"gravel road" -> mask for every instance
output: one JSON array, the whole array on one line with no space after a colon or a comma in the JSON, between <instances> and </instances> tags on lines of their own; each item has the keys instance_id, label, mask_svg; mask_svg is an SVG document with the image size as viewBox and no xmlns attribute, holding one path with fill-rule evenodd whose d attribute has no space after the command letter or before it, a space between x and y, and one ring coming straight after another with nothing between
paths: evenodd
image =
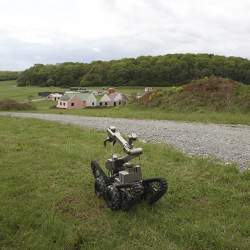
<instances>
[{"instance_id":1,"label":"gravel road","mask_svg":"<svg viewBox=\"0 0 250 250\"><path fill-rule=\"evenodd\" d=\"M136 132L139 138L148 141L158 143L158 142L170 144L187 153L202 155L210 155L226 162L234 162L243 170L249 168L250 164L250 126L236 125L222 125L210 124L192 123L169 121L143 120L137 120L118 118L88 117L82 116L49 114L27 113L4 112L0 112L0 115L6 115L18 117L26 117L61 122L59 123L73 124L86 127L95 128L99 130L104 130L111 125L116 126L121 132L126 133Z\"/></svg>"}]
</instances>

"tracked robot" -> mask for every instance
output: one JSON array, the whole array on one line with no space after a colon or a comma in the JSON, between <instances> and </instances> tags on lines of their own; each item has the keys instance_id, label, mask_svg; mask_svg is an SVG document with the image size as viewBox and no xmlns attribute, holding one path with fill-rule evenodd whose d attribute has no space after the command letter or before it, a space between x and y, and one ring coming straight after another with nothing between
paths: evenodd
<instances>
[{"instance_id":1,"label":"tracked robot","mask_svg":"<svg viewBox=\"0 0 250 250\"><path fill-rule=\"evenodd\" d=\"M97 161L91 161L91 168L95 179L94 186L95 192L98 197L103 197L106 202L108 207L114 210L122 209L123 210L128 210L133 206L141 201L146 200L149 204L153 204L159 200L167 191L168 186L166 180L163 178L158 178L142 179L141 166L132 164L131 160L140 156L143 152L142 148L135 148L133 144L137 137L133 132L128 138L128 141L123 138L121 134L117 131L115 127L109 127L107 131L108 136L104 142L105 147L108 142L113 143L114 146L117 141L123 148L123 150L127 155L120 157L116 156L114 153L110 159L106 160L105 165L108 171L108 175L106 175L104 171L100 166Z\"/></svg>"}]
</instances>

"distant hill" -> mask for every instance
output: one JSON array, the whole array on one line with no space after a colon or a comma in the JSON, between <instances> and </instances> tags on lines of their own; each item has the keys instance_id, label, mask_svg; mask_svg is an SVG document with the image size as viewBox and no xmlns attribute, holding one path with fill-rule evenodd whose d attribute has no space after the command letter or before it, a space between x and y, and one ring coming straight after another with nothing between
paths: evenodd
<instances>
[{"instance_id":1,"label":"distant hill","mask_svg":"<svg viewBox=\"0 0 250 250\"><path fill-rule=\"evenodd\" d=\"M97 61L90 63L71 63L71 62L53 65L47 65L37 64L21 73L18 79L18 86L32 85L41 86L59 86L63 87L78 86L120 86L124 85L129 86L178 86L189 82L194 79L199 79L205 77L209 77L213 75L232 79L246 84L250 84L250 61L239 57L227 57L210 54L170 54L161 56L143 56L136 58L127 58L119 60L103 61Z\"/></svg>"},{"instance_id":2,"label":"distant hill","mask_svg":"<svg viewBox=\"0 0 250 250\"><path fill-rule=\"evenodd\" d=\"M157 90L146 94L136 102L142 105L149 107L159 107L168 111L183 112L190 112L199 111L197 112L210 111L235 112L250 112L250 86L244 85L235 81L228 79L217 77L213 77L207 78L206 78L193 81L192 82L181 87L173 87L166 90Z\"/></svg>"},{"instance_id":3,"label":"distant hill","mask_svg":"<svg viewBox=\"0 0 250 250\"><path fill-rule=\"evenodd\" d=\"M0 81L15 80L17 79L20 73L21 72L9 71L0 71Z\"/></svg>"}]
</instances>

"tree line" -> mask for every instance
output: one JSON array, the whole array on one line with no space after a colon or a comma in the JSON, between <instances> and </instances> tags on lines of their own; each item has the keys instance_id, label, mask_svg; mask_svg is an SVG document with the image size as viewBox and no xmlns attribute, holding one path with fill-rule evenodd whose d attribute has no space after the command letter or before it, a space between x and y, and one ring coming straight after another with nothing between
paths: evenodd
<instances>
[{"instance_id":1,"label":"tree line","mask_svg":"<svg viewBox=\"0 0 250 250\"><path fill-rule=\"evenodd\" d=\"M248 84L250 84L250 60L238 57L228 57L209 54L170 54L159 56L142 56L135 58L126 58L118 60L104 61L95 61L91 63L74 63L70 62L53 65L49 65L37 64L21 73L18 78L18 86L34 85L39 86L59 86L63 87L78 86L119 86L123 85L130 86L166 86L179 85L190 82L192 80L212 76L216 76L228 78Z\"/></svg>"},{"instance_id":2,"label":"tree line","mask_svg":"<svg viewBox=\"0 0 250 250\"><path fill-rule=\"evenodd\" d=\"M19 72L9 71L0 71L0 81L15 80L18 78L19 74Z\"/></svg>"}]
</instances>

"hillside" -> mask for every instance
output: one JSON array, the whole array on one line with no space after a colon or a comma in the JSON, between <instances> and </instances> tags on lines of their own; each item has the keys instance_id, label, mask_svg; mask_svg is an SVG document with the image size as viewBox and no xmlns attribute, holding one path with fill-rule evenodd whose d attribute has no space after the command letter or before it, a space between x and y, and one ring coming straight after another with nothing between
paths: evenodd
<instances>
[{"instance_id":1,"label":"hillside","mask_svg":"<svg viewBox=\"0 0 250 250\"><path fill-rule=\"evenodd\" d=\"M157 90L144 95L144 96L136 102L147 107L159 107L167 111L190 112L214 111L219 112L250 112L250 87L229 79L217 77L211 77L193 81L190 83L181 87L175 87L164 90Z\"/></svg>"},{"instance_id":2,"label":"hillside","mask_svg":"<svg viewBox=\"0 0 250 250\"><path fill-rule=\"evenodd\" d=\"M47 65L37 64L21 73L18 79L18 86L34 85L39 86L60 86L64 87L75 86L129 86L178 86L189 82L194 79L198 79L214 75L216 76L228 78L248 84L250 84L250 61L239 57L227 57L210 54L169 54L162 56L143 56L136 58L125 58L120 60L104 61L97 61L90 63L72 63L72 62L53 65Z\"/></svg>"}]
</instances>

